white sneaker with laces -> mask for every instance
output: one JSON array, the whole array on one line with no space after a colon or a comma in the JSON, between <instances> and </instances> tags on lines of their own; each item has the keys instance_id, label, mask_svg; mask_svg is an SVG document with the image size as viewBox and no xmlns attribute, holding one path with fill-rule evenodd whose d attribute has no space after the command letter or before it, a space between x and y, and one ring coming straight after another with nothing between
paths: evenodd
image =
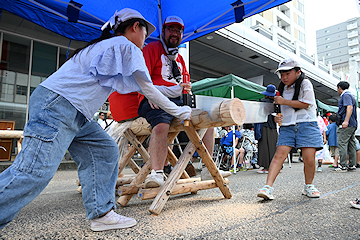
<instances>
[{"instance_id":1,"label":"white sneaker with laces","mask_svg":"<svg viewBox=\"0 0 360 240\"><path fill-rule=\"evenodd\" d=\"M163 174L158 173L157 174L155 170L151 170L150 176L146 179L144 183L145 183L145 188L156 188L161 186L164 185L164 178Z\"/></svg>"},{"instance_id":2,"label":"white sneaker with laces","mask_svg":"<svg viewBox=\"0 0 360 240\"><path fill-rule=\"evenodd\" d=\"M137 224L136 220L132 218L123 216L116 213L112 210L109 212L104 216L99 218L91 219L91 230L94 231L101 231L126 228L132 227Z\"/></svg>"},{"instance_id":3,"label":"white sneaker with laces","mask_svg":"<svg viewBox=\"0 0 360 240\"><path fill-rule=\"evenodd\" d=\"M213 180L213 178L206 166L204 166L202 167L201 176L201 181L212 180ZM229 171L227 171L219 170L219 171L223 178L225 178L230 176L233 174Z\"/></svg>"}]
</instances>

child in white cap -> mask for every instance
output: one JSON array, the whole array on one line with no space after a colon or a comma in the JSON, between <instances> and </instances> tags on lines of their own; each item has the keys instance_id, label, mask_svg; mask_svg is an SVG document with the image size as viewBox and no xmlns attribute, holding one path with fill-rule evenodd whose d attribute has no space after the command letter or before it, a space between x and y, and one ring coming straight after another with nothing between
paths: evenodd
<instances>
[{"instance_id":1,"label":"child in white cap","mask_svg":"<svg viewBox=\"0 0 360 240\"><path fill-rule=\"evenodd\" d=\"M140 92L153 102L169 113L183 120L190 118L191 110L188 106L178 107L161 93L167 94L166 90L155 88L151 81L141 50L145 40L155 29L138 11L126 8L114 14L103 27L101 37L91 42L86 47L76 50L72 56L62 66L35 89L31 96L29 104L29 120L24 129L22 149L11 166L0 174L0 229L12 220L20 210L38 196L47 185L54 175L63 157L68 149L78 167L78 174L82 188L82 195L87 217L91 222L91 230L96 231L133 227L137 220L115 213L115 189L118 172L118 146L104 130L92 118L94 114L102 105L113 91L124 93L136 91ZM179 90L182 91L182 85Z\"/></svg>"},{"instance_id":2,"label":"child in white cap","mask_svg":"<svg viewBox=\"0 0 360 240\"><path fill-rule=\"evenodd\" d=\"M266 185L259 190L257 196L266 199L274 199L273 193L273 184L282 167L284 161L293 147L298 148L302 148L302 153L304 166L305 184L302 193L310 198L319 197L320 193L313 184L315 172L315 151L323 148L323 142L318 125L317 120L315 95L310 80L306 79L305 75L302 71L298 62L292 59L287 59L280 62L278 69L274 72L279 74L281 81L278 88L281 96L274 96L274 102L281 105L281 111L282 115L278 115L274 118L276 123L281 123L276 152L271 162L267 178Z\"/></svg>"}]
</instances>

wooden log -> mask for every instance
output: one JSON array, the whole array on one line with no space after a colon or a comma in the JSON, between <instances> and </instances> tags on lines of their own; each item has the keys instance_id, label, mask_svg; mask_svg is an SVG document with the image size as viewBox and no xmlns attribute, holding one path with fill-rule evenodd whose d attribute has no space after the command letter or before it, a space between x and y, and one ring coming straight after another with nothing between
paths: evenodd
<instances>
[{"instance_id":1,"label":"wooden log","mask_svg":"<svg viewBox=\"0 0 360 240\"><path fill-rule=\"evenodd\" d=\"M142 183L137 185L125 184L121 186L119 186L118 191L118 195L121 196L126 195L137 194L139 189L143 188L146 186ZM179 179L176 184L184 184L189 183L200 182L201 180L201 178L189 178L185 179Z\"/></svg>"},{"instance_id":2,"label":"wooden log","mask_svg":"<svg viewBox=\"0 0 360 240\"><path fill-rule=\"evenodd\" d=\"M23 131L15 130L0 130L0 138L14 138L18 139L23 138Z\"/></svg>"},{"instance_id":3,"label":"wooden log","mask_svg":"<svg viewBox=\"0 0 360 240\"><path fill-rule=\"evenodd\" d=\"M131 181L136 177L134 176L132 177L128 177L118 178L117 181L116 185L117 187L127 184L131 183Z\"/></svg>"},{"instance_id":4,"label":"wooden log","mask_svg":"<svg viewBox=\"0 0 360 240\"><path fill-rule=\"evenodd\" d=\"M191 192L208 189L215 188L217 187L216 182L213 180L207 180L209 181L204 181L188 183L178 184L169 192L166 194L174 195L186 193ZM146 200L154 198L159 192L160 188L156 188L144 189L141 188L138 192L138 198L142 200ZM229 185L229 180L225 178L225 183Z\"/></svg>"},{"instance_id":5,"label":"wooden log","mask_svg":"<svg viewBox=\"0 0 360 240\"><path fill-rule=\"evenodd\" d=\"M230 199L232 196L231 192L220 173L206 148L200 137L196 134L195 129L192 125L191 123L188 127L185 127L185 131L187 135L191 142L193 142L196 147L198 153L202 159L202 161L206 166L214 179L217 185L221 191L225 198Z\"/></svg>"},{"instance_id":6,"label":"wooden log","mask_svg":"<svg viewBox=\"0 0 360 240\"><path fill-rule=\"evenodd\" d=\"M196 148L192 142L189 142L184 150L183 154L180 157L177 163L162 187L160 188L159 193L155 198L152 204L149 209L150 212L157 215L160 213L164 206L170 195L167 195L167 192L171 192L176 183L179 179L186 167ZM202 139L205 134L207 130L208 129L202 129L200 130L199 131L199 137ZM192 126L191 122L189 126Z\"/></svg>"},{"instance_id":7,"label":"wooden log","mask_svg":"<svg viewBox=\"0 0 360 240\"><path fill-rule=\"evenodd\" d=\"M241 125L245 122L246 116L246 111L244 106L240 99L235 98L233 99L228 99L223 101L217 106L212 106L212 109L216 109L211 113L211 119L209 113L203 110L199 109L193 109L191 118L191 122L196 129L200 129L214 127L226 126L237 125ZM148 135L152 132L150 126L144 118L138 118L131 124L130 128L134 134L138 136L143 135ZM183 120L175 119L172 122L169 132L176 132L184 130Z\"/></svg>"},{"instance_id":8,"label":"wooden log","mask_svg":"<svg viewBox=\"0 0 360 240\"><path fill-rule=\"evenodd\" d=\"M15 130L0 130L0 138L13 138L18 139L17 142L17 154L21 151L22 147L23 133L23 131Z\"/></svg>"}]
</instances>

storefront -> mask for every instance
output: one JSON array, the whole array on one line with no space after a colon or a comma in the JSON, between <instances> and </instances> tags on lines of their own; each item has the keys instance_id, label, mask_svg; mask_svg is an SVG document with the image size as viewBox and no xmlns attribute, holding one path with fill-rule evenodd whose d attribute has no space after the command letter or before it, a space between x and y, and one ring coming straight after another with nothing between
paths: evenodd
<instances>
[{"instance_id":1,"label":"storefront","mask_svg":"<svg viewBox=\"0 0 360 240\"><path fill-rule=\"evenodd\" d=\"M12 14L3 11L1 14L0 25L0 54L1 58L0 67L0 120L6 120L15 121L15 129L22 130L27 120L27 106L30 95L37 86L56 70L65 62L67 54L71 54L74 49L86 43L72 41L69 48L69 40Z\"/></svg>"}]
</instances>

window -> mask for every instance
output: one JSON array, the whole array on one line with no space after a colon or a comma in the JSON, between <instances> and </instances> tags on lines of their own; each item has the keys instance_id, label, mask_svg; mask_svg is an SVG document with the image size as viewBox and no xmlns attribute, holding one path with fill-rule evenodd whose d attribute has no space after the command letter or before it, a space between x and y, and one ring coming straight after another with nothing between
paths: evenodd
<instances>
[{"instance_id":1,"label":"window","mask_svg":"<svg viewBox=\"0 0 360 240\"><path fill-rule=\"evenodd\" d=\"M298 17L298 23L301 27L305 28L305 20L299 16Z\"/></svg>"},{"instance_id":2,"label":"window","mask_svg":"<svg viewBox=\"0 0 360 240\"><path fill-rule=\"evenodd\" d=\"M326 48L330 48L330 45L327 45Z\"/></svg>"},{"instance_id":3,"label":"window","mask_svg":"<svg viewBox=\"0 0 360 240\"><path fill-rule=\"evenodd\" d=\"M330 37L325 38L326 41L329 41L330 39Z\"/></svg>"},{"instance_id":4,"label":"window","mask_svg":"<svg viewBox=\"0 0 360 240\"><path fill-rule=\"evenodd\" d=\"M300 12L303 13L304 13L304 6L299 0L298 2L298 7L297 7Z\"/></svg>"},{"instance_id":5,"label":"window","mask_svg":"<svg viewBox=\"0 0 360 240\"><path fill-rule=\"evenodd\" d=\"M331 53L327 53L326 56L331 56Z\"/></svg>"},{"instance_id":6,"label":"window","mask_svg":"<svg viewBox=\"0 0 360 240\"><path fill-rule=\"evenodd\" d=\"M329 30L325 30L325 33L329 33L331 31Z\"/></svg>"},{"instance_id":7,"label":"window","mask_svg":"<svg viewBox=\"0 0 360 240\"><path fill-rule=\"evenodd\" d=\"M299 40L304 43L305 43L305 34L300 31L298 31L299 33Z\"/></svg>"},{"instance_id":8,"label":"window","mask_svg":"<svg viewBox=\"0 0 360 240\"><path fill-rule=\"evenodd\" d=\"M1 72L0 95L1 93L0 101L9 102L17 102L16 96L17 92L16 86L20 83L27 85L28 79L29 66L30 56L30 49L31 41L22 38L16 37L12 35L4 34L1 61L0 66Z\"/></svg>"}]
</instances>

